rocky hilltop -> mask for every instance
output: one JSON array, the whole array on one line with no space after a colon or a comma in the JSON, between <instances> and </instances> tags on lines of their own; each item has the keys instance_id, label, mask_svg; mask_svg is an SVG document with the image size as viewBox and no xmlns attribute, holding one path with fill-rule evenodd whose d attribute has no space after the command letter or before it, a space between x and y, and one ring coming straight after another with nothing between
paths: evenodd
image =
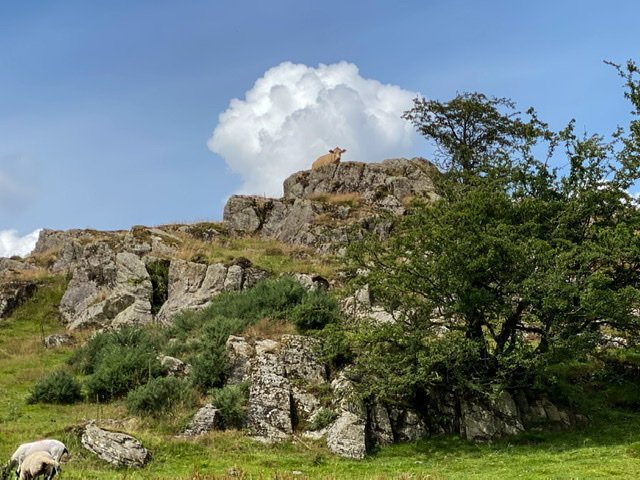
<instances>
[{"instance_id":1,"label":"rocky hilltop","mask_svg":"<svg viewBox=\"0 0 640 480\"><path fill-rule=\"evenodd\" d=\"M294 173L284 181L284 197L277 199L254 196L234 195L228 201L224 210L224 223L235 232L259 235L266 238L273 238L291 244L308 246L322 252L334 251L349 240L360 236L367 231L376 230L383 235L389 224L377 221L382 213L404 214L408 203L416 197L435 198L433 178L437 171L433 164L422 158L407 159L389 159L379 163L346 162Z\"/></svg>"}]
</instances>

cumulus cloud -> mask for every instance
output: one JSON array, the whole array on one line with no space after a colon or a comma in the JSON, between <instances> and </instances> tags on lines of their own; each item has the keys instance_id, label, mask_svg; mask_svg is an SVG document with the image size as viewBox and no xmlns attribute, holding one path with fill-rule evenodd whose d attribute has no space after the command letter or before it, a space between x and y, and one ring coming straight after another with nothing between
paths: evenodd
<instances>
[{"instance_id":1,"label":"cumulus cloud","mask_svg":"<svg viewBox=\"0 0 640 480\"><path fill-rule=\"evenodd\" d=\"M34 248L38 239L41 230L39 229L31 233L24 236L19 236L16 230L0 230L0 257L10 257L15 255L22 256L28 255Z\"/></svg>"},{"instance_id":2,"label":"cumulus cloud","mask_svg":"<svg viewBox=\"0 0 640 480\"><path fill-rule=\"evenodd\" d=\"M230 169L242 177L243 183L238 193L265 194L269 196L281 196L283 180L293 172L309 168L316 158L337 146L347 149L343 161L378 161L389 157L412 156L418 138L410 124L401 118L402 113L411 107L416 93L360 76L357 66L346 62L314 67L286 62L268 70L246 93L244 100L232 99L229 108L219 116L219 122L208 142L208 148L223 157Z\"/></svg>"}]
</instances>

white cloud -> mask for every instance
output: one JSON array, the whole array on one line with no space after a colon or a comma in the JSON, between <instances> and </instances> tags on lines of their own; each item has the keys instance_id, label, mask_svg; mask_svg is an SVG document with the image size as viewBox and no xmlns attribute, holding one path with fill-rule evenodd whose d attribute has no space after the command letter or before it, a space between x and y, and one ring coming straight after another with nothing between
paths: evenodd
<instances>
[{"instance_id":1,"label":"white cloud","mask_svg":"<svg viewBox=\"0 0 640 480\"><path fill-rule=\"evenodd\" d=\"M0 230L0 257L10 257L15 255L22 256L28 255L34 248L38 239L41 230L39 229L31 233L21 237L18 234L16 230Z\"/></svg>"},{"instance_id":2,"label":"white cloud","mask_svg":"<svg viewBox=\"0 0 640 480\"><path fill-rule=\"evenodd\" d=\"M301 64L285 62L267 71L245 95L245 100L232 99L229 108L219 116L219 122L208 142L208 148L224 158L232 171L240 174L243 180L239 193L265 194L269 196L281 196L283 179L296 171L308 169L316 158L337 146L347 149L342 161L379 161L389 157L412 156L417 137L410 123L400 118L403 112L410 108L416 94L393 85L385 85L376 80L361 77L356 65L344 62L314 68Z\"/></svg>"}]
</instances>

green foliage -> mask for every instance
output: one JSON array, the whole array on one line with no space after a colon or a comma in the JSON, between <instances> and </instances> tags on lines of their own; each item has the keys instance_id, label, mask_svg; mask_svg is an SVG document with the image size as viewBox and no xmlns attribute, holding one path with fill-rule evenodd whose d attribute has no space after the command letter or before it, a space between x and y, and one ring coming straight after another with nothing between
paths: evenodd
<instances>
[{"instance_id":1,"label":"green foliage","mask_svg":"<svg viewBox=\"0 0 640 480\"><path fill-rule=\"evenodd\" d=\"M129 412L137 415L157 417L161 416L180 406L189 406L193 405L195 400L194 393L187 381L173 377L159 377L151 380L147 383L129 392L126 398L126 405Z\"/></svg>"},{"instance_id":2,"label":"green foliage","mask_svg":"<svg viewBox=\"0 0 640 480\"><path fill-rule=\"evenodd\" d=\"M130 346L112 345L102 352L98 363L92 375L87 378L86 385L89 400L107 401L124 396L131 390L140 386L163 373L163 369L154 351L138 349Z\"/></svg>"},{"instance_id":3,"label":"green foliage","mask_svg":"<svg viewBox=\"0 0 640 480\"><path fill-rule=\"evenodd\" d=\"M312 431L316 431L324 428L328 426L332 423L338 418L338 414L334 410L326 408L321 408L313 418L313 419L308 426L308 430Z\"/></svg>"},{"instance_id":4,"label":"green foliage","mask_svg":"<svg viewBox=\"0 0 640 480\"><path fill-rule=\"evenodd\" d=\"M154 352L158 349L159 343L159 339L155 338L150 329L146 329L138 326L124 326L114 330L98 332L89 339L85 345L75 351L73 355L69 360L69 364L79 373L84 374L90 374L94 372L100 364L104 363L102 357L106 354L111 352L113 348L131 349L139 350L145 352Z\"/></svg>"},{"instance_id":5,"label":"green foliage","mask_svg":"<svg viewBox=\"0 0 640 480\"><path fill-rule=\"evenodd\" d=\"M156 260L146 264L146 269L150 277L153 289L151 304L151 313L155 315L166 301L168 297L168 286L169 266L170 262L167 260Z\"/></svg>"},{"instance_id":6,"label":"green foliage","mask_svg":"<svg viewBox=\"0 0 640 480\"><path fill-rule=\"evenodd\" d=\"M77 350L70 360L71 364L78 373L89 374L86 384L89 399L103 401L124 396L130 390L137 387L162 374L162 368L157 357L159 342L152 334L150 330L136 326L124 326L120 329L96 333L84 346Z\"/></svg>"},{"instance_id":7,"label":"green foliage","mask_svg":"<svg viewBox=\"0 0 640 480\"><path fill-rule=\"evenodd\" d=\"M49 375L41 380L34 386L28 399L28 403L72 404L82 399L81 386L79 382L70 374L62 369Z\"/></svg>"},{"instance_id":8,"label":"green foliage","mask_svg":"<svg viewBox=\"0 0 640 480\"><path fill-rule=\"evenodd\" d=\"M291 311L289 318L301 331L319 330L330 324L337 322L340 318L340 308L337 300L324 291L320 290L308 293L300 304L296 305Z\"/></svg>"},{"instance_id":9,"label":"green foliage","mask_svg":"<svg viewBox=\"0 0 640 480\"><path fill-rule=\"evenodd\" d=\"M246 423L249 394L249 383L239 383L241 384L228 385L222 388L213 390L212 394L213 398L213 403L219 411L222 427L226 429L231 428L242 429Z\"/></svg>"},{"instance_id":10,"label":"green foliage","mask_svg":"<svg viewBox=\"0 0 640 480\"><path fill-rule=\"evenodd\" d=\"M572 122L561 132L551 133L530 109L528 121L520 118L510 101L488 98L481 94L464 94L447 103L419 100L405 116L440 150L441 165L447 169L438 180L440 199L432 203L414 204L410 213L400 220L387 242L372 237L352 246L349 257L355 275L359 284L368 283L375 299L389 311L397 312L400 322L394 326L367 325L359 335L357 362L368 386L386 398L400 398L442 384L454 390L495 390L536 385L547 365L589 355L602 343L605 328L617 335L636 337L640 323L636 313L640 300L640 211L627 191L640 177L640 160L631 153L640 150L640 136L617 134L624 148L616 150L616 141L607 142L599 135L576 136ZM626 77L637 115L640 111L639 81L635 80L636 69ZM549 167L550 156L564 156L568 168L561 173ZM541 159L535 157L545 143L548 153ZM640 126L632 122L632 132Z\"/></svg>"}]
</instances>

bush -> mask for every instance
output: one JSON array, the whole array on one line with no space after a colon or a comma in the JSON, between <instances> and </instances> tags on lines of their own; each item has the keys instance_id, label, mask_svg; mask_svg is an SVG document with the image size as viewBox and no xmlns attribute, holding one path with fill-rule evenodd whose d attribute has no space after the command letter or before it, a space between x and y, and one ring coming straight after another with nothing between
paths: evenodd
<instances>
[{"instance_id":1,"label":"bush","mask_svg":"<svg viewBox=\"0 0 640 480\"><path fill-rule=\"evenodd\" d=\"M224 346L216 345L193 357L191 361L192 368L191 379L193 386L203 393L213 388L220 387L224 382L224 375L228 362Z\"/></svg>"},{"instance_id":2,"label":"bush","mask_svg":"<svg viewBox=\"0 0 640 480\"><path fill-rule=\"evenodd\" d=\"M86 386L90 400L107 401L124 396L131 390L162 374L163 369L154 352L136 349L128 346L113 345L101 354L99 363L93 375L88 378Z\"/></svg>"},{"instance_id":3,"label":"bush","mask_svg":"<svg viewBox=\"0 0 640 480\"><path fill-rule=\"evenodd\" d=\"M91 374L95 372L103 361L103 356L115 347L121 347L125 350L132 349L148 352L156 352L158 345L158 341L151 335L150 331L138 326L124 326L116 330L100 332L92 336L83 347L77 350L68 361L78 373L87 374Z\"/></svg>"},{"instance_id":4,"label":"bush","mask_svg":"<svg viewBox=\"0 0 640 480\"><path fill-rule=\"evenodd\" d=\"M338 414L334 411L326 408L321 408L313 418L308 427L308 430L313 431L320 430L328 426L332 423L338 418Z\"/></svg>"},{"instance_id":5,"label":"bush","mask_svg":"<svg viewBox=\"0 0 640 480\"><path fill-rule=\"evenodd\" d=\"M65 371L56 371L38 382L33 388L27 402L32 403L72 404L81 400L82 398L80 383L71 375Z\"/></svg>"},{"instance_id":6,"label":"bush","mask_svg":"<svg viewBox=\"0 0 640 480\"><path fill-rule=\"evenodd\" d=\"M194 403L194 393L187 381L171 377L159 377L151 380L146 384L139 387L134 390L130 391L126 398L126 404L127 408L132 414L157 417L181 405L190 406Z\"/></svg>"},{"instance_id":7,"label":"bush","mask_svg":"<svg viewBox=\"0 0 640 480\"><path fill-rule=\"evenodd\" d=\"M219 411L222 428L243 428L246 422L248 408L249 390L249 383L239 383L241 384L228 385L220 389L213 390L213 403Z\"/></svg>"},{"instance_id":8,"label":"bush","mask_svg":"<svg viewBox=\"0 0 640 480\"><path fill-rule=\"evenodd\" d=\"M315 330L319 330L330 324L337 322L340 318L340 309L337 300L323 291L314 291L307 294L303 301L292 309L290 315L290 320L302 331Z\"/></svg>"}]
</instances>

